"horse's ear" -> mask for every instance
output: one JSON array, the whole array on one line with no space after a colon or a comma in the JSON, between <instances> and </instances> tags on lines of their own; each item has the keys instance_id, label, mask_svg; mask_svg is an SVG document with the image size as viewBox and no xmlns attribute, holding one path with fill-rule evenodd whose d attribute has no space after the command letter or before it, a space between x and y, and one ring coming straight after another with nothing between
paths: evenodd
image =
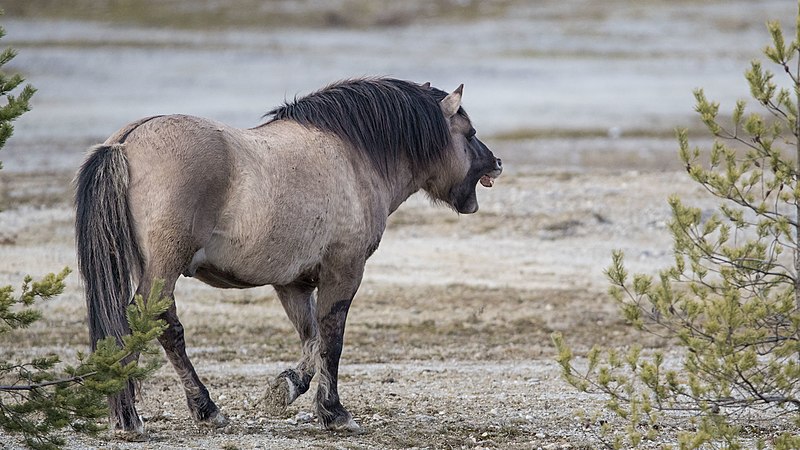
<instances>
[{"instance_id":1,"label":"horse's ear","mask_svg":"<svg viewBox=\"0 0 800 450\"><path fill-rule=\"evenodd\" d=\"M421 84L421 88L426 90L430 89L431 83L429 82L425 82L422 86Z\"/></svg>"},{"instance_id":2,"label":"horse's ear","mask_svg":"<svg viewBox=\"0 0 800 450\"><path fill-rule=\"evenodd\" d=\"M445 117L449 118L455 115L460 107L462 98L463 84L461 84L456 90L449 94L440 102L440 106Z\"/></svg>"}]
</instances>

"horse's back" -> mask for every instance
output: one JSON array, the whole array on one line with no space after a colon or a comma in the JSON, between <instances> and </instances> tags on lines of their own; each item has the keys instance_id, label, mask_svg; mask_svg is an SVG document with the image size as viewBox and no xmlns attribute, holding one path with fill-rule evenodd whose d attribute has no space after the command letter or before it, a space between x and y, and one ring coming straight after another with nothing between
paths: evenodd
<instances>
[{"instance_id":1,"label":"horse's back","mask_svg":"<svg viewBox=\"0 0 800 450\"><path fill-rule=\"evenodd\" d=\"M177 115L143 119L123 128L106 142L124 138L124 146L129 165L131 210L145 256L168 266L185 270L194 256L199 269L204 264L212 271L230 276L231 286L288 283L319 265L329 249L343 241L357 243L365 242L365 234L375 224L369 224L365 212L369 208L358 163L342 151L340 140L290 121L274 122L256 129L242 130L203 118ZM364 252L353 245L352 252Z\"/></svg>"},{"instance_id":2,"label":"horse's back","mask_svg":"<svg viewBox=\"0 0 800 450\"><path fill-rule=\"evenodd\" d=\"M205 246L207 255L216 265L239 274L241 278L255 284L286 284L318 267L330 248L340 241L363 242L367 225L364 221L366 206L358 174L358 161L349 158L338 139L290 121L279 121L237 134L231 144L235 148L234 175L228 202L210 240Z\"/></svg>"}]
</instances>

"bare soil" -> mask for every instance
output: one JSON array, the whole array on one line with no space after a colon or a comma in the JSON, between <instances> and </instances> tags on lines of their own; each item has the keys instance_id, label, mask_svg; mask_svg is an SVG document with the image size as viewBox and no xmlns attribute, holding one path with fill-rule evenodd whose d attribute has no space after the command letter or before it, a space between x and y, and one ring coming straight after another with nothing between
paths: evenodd
<instances>
[{"instance_id":1,"label":"bare soil","mask_svg":"<svg viewBox=\"0 0 800 450\"><path fill-rule=\"evenodd\" d=\"M699 205L714 206L681 172L669 171L536 169L525 165L506 172L491 190L480 190L481 212L466 217L430 204L423 196L412 197L392 218L381 248L369 262L365 278L349 318L340 378L342 399L365 430L357 435L321 432L313 415L312 394L303 395L282 417L269 417L258 404L268 381L298 357L299 343L271 287L237 291L216 290L189 279L181 279L177 291L178 310L186 327L190 356L213 396L232 422L225 429L213 430L198 426L189 418L179 381L167 364L146 384L139 408L147 423L148 443L117 442L110 434L92 438L68 434L69 448L150 449L211 448L598 448L597 425L577 418L602 408L602 397L579 393L561 380L550 335L560 330L579 354L595 344L623 346L638 342L671 351L666 342L637 334L624 324L609 297L602 272L614 247L626 250L632 270L652 271L670 261L666 197L672 191ZM69 173L4 174L0 238L4 262L0 282L17 284L26 272L38 274L74 265ZM44 305L45 320L31 329L3 338L3 358L24 358L53 351L72 362L76 350L87 348L83 301L76 274L71 276L66 294ZM774 424L762 433L779 431Z\"/></svg>"},{"instance_id":2,"label":"bare soil","mask_svg":"<svg viewBox=\"0 0 800 450\"><path fill-rule=\"evenodd\" d=\"M95 438L66 434L70 449L508 448L600 449L599 422L579 419L603 408L604 397L576 392L561 379L550 334L561 331L579 356L596 344L624 347L636 343L663 350L676 365L680 357L670 343L635 333L620 319L603 274L614 248L624 250L630 271L652 273L672 262L666 198L674 192L709 215L716 203L689 180L677 159L673 126L689 127L693 145L709 148L692 113L692 89L701 85L725 113L748 92L741 73L769 40L764 24L768 18L794 23L795 5L784 0L638 1L585 2L576 0L472 2L254 1L151 1L28 0L6 6L4 44L21 50L13 65L38 89L33 110L16 123L16 134L0 154L6 167L0 172L0 285L18 285L27 273L37 276L75 265L70 181L86 148L138 116L176 112L207 116L237 126L252 127L269 107L343 77L387 74L451 89L465 82L465 104L482 138L507 167L492 189L479 188L481 208L476 215L460 216L415 195L392 216L382 244L370 261L349 318L341 367L340 396L365 431L357 435L319 431L312 408L314 386L281 417L270 417L258 403L270 380L299 357L299 342L271 288L219 291L190 279L179 279L176 300L193 362L212 395L232 422L226 429L204 429L190 420L178 378L167 364L144 387L139 410L146 420L149 442L122 442L107 433ZM45 320L28 330L0 337L0 359L13 360L52 352L73 363L78 350L88 350L84 301L77 275L70 275L65 294L43 305ZM754 436L768 437L788 428L783 421L749 427ZM651 448L675 442L675 433L686 426L674 421ZM0 433L0 448L18 448L18 439Z\"/></svg>"}]
</instances>

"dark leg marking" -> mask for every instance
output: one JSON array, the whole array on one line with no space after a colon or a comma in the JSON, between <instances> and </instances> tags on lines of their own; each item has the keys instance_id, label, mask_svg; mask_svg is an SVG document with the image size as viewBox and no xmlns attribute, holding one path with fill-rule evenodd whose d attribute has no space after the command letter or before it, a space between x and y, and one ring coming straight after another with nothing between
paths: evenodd
<instances>
[{"instance_id":1,"label":"dark leg marking","mask_svg":"<svg viewBox=\"0 0 800 450\"><path fill-rule=\"evenodd\" d=\"M343 300L334 304L329 311L320 321L320 341L321 375L320 386L316 396L317 406L317 412L322 425L326 428L334 430L343 430L356 431L360 429L348 411L341 405L338 393L338 374L339 362L343 347L343 337L347 315L352 300Z\"/></svg>"},{"instance_id":2,"label":"dark leg marking","mask_svg":"<svg viewBox=\"0 0 800 450\"><path fill-rule=\"evenodd\" d=\"M185 348L184 328L178 318L174 302L169 310L163 314L161 318L166 321L169 327L158 339L164 349L167 357L175 369L183 384L190 412L195 419L208 425L217 427L227 425L227 419L220 413L219 409L211 399L208 391L197 375L193 366L186 353Z\"/></svg>"},{"instance_id":3,"label":"dark leg marking","mask_svg":"<svg viewBox=\"0 0 800 450\"><path fill-rule=\"evenodd\" d=\"M285 378L297 389L295 397L299 396L308 391L313 374L309 373L300 373L298 370L288 369L278 375L278 378Z\"/></svg>"}]
</instances>

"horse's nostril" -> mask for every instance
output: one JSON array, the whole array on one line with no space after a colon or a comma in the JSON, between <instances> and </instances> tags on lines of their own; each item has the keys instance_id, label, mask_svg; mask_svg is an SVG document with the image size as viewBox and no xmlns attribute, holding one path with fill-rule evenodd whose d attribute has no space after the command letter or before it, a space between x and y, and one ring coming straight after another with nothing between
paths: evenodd
<instances>
[{"instance_id":1,"label":"horse's nostril","mask_svg":"<svg viewBox=\"0 0 800 450\"><path fill-rule=\"evenodd\" d=\"M496 164L497 168L502 168L502 160L500 158L496 158Z\"/></svg>"}]
</instances>

